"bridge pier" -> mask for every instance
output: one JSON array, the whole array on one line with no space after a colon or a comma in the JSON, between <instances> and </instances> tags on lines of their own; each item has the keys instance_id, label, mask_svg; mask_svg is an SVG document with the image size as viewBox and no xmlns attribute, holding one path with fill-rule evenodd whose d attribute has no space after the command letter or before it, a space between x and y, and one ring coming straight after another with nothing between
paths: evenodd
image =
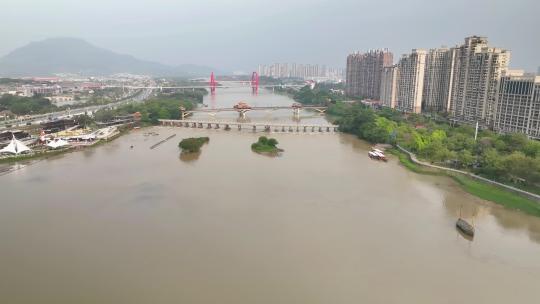
<instances>
[{"instance_id":1,"label":"bridge pier","mask_svg":"<svg viewBox=\"0 0 540 304\"><path fill-rule=\"evenodd\" d=\"M312 125L311 132L315 132L315 127L313 126Z\"/></svg>"},{"instance_id":2,"label":"bridge pier","mask_svg":"<svg viewBox=\"0 0 540 304\"><path fill-rule=\"evenodd\" d=\"M330 132L330 127L327 127L326 130L328 132Z\"/></svg>"},{"instance_id":3,"label":"bridge pier","mask_svg":"<svg viewBox=\"0 0 540 304\"><path fill-rule=\"evenodd\" d=\"M246 118L246 114L248 110L238 110L239 116L240 119L244 119Z\"/></svg>"},{"instance_id":4,"label":"bridge pier","mask_svg":"<svg viewBox=\"0 0 540 304\"><path fill-rule=\"evenodd\" d=\"M299 119L300 117L300 112L301 108L293 108L293 118L295 119Z\"/></svg>"},{"instance_id":5,"label":"bridge pier","mask_svg":"<svg viewBox=\"0 0 540 304\"><path fill-rule=\"evenodd\" d=\"M289 126L289 132L293 132L293 130L292 126Z\"/></svg>"},{"instance_id":6,"label":"bridge pier","mask_svg":"<svg viewBox=\"0 0 540 304\"><path fill-rule=\"evenodd\" d=\"M228 130L227 131L231 129L229 125L230 124L225 124L225 126L224 130Z\"/></svg>"},{"instance_id":7,"label":"bridge pier","mask_svg":"<svg viewBox=\"0 0 540 304\"><path fill-rule=\"evenodd\" d=\"M202 123L198 123L198 128L203 128L203 124Z\"/></svg>"},{"instance_id":8,"label":"bridge pier","mask_svg":"<svg viewBox=\"0 0 540 304\"><path fill-rule=\"evenodd\" d=\"M208 123L207 128L207 129L211 129L212 128L212 124L210 123Z\"/></svg>"},{"instance_id":9,"label":"bridge pier","mask_svg":"<svg viewBox=\"0 0 540 304\"><path fill-rule=\"evenodd\" d=\"M322 127L319 127L319 132L322 132Z\"/></svg>"},{"instance_id":10,"label":"bridge pier","mask_svg":"<svg viewBox=\"0 0 540 304\"><path fill-rule=\"evenodd\" d=\"M220 127L218 123L215 124L215 129L220 129Z\"/></svg>"},{"instance_id":11,"label":"bridge pier","mask_svg":"<svg viewBox=\"0 0 540 304\"><path fill-rule=\"evenodd\" d=\"M192 127L195 128L197 127L197 124L196 123L192 123Z\"/></svg>"},{"instance_id":12,"label":"bridge pier","mask_svg":"<svg viewBox=\"0 0 540 304\"><path fill-rule=\"evenodd\" d=\"M307 128L305 125L303 128L303 132L307 132Z\"/></svg>"},{"instance_id":13,"label":"bridge pier","mask_svg":"<svg viewBox=\"0 0 540 304\"><path fill-rule=\"evenodd\" d=\"M285 126L282 126L282 132L285 132Z\"/></svg>"},{"instance_id":14,"label":"bridge pier","mask_svg":"<svg viewBox=\"0 0 540 304\"><path fill-rule=\"evenodd\" d=\"M185 127L189 127L189 123L187 121L184 125Z\"/></svg>"},{"instance_id":15,"label":"bridge pier","mask_svg":"<svg viewBox=\"0 0 540 304\"><path fill-rule=\"evenodd\" d=\"M237 126L239 131L241 131L241 128L242 130L241 124L237 124L239 125Z\"/></svg>"},{"instance_id":16,"label":"bridge pier","mask_svg":"<svg viewBox=\"0 0 540 304\"><path fill-rule=\"evenodd\" d=\"M271 131L271 127L267 125L268 126L263 127L265 128L265 132L270 132Z\"/></svg>"},{"instance_id":17,"label":"bridge pier","mask_svg":"<svg viewBox=\"0 0 540 304\"><path fill-rule=\"evenodd\" d=\"M253 125L252 128L253 132L256 132L256 125Z\"/></svg>"},{"instance_id":18,"label":"bridge pier","mask_svg":"<svg viewBox=\"0 0 540 304\"><path fill-rule=\"evenodd\" d=\"M299 132L299 126L296 127L296 132Z\"/></svg>"}]
</instances>

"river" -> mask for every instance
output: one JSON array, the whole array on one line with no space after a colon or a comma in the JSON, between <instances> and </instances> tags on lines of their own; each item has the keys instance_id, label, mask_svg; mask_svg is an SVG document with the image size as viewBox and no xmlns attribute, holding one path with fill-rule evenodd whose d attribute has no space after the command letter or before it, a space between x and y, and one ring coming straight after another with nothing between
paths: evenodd
<instances>
[{"instance_id":1,"label":"river","mask_svg":"<svg viewBox=\"0 0 540 304\"><path fill-rule=\"evenodd\" d=\"M540 280L540 218L505 209L467 194L448 178L418 175L406 170L392 157L387 164L367 158L368 144L348 135L331 133L304 134L272 133L285 151L282 156L273 158L252 153L249 146L261 135L246 131L156 127L134 131L106 145L41 161L0 176L0 303L307 303L538 303ZM253 97L248 88L219 90L216 97L205 97L205 103L216 107L229 106L241 99L255 105L286 105L293 102L290 98L264 91ZM180 138L209 135L210 140L198 158L181 159L177 145ZM477 234L471 242L453 228L461 210L464 218L473 219ZM251 120L290 120L292 112L283 110L271 113L247 113ZM325 121L315 113L302 113L302 121ZM149 146L173 134L177 137L151 150ZM216 119L236 119L235 113L220 113ZM153 130L160 135L147 135Z\"/></svg>"}]
</instances>

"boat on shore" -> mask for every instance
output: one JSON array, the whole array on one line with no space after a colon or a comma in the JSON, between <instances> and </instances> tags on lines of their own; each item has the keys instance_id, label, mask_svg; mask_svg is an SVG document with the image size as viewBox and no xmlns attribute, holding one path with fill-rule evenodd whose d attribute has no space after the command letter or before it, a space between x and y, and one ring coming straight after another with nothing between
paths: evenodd
<instances>
[{"instance_id":1,"label":"boat on shore","mask_svg":"<svg viewBox=\"0 0 540 304\"><path fill-rule=\"evenodd\" d=\"M375 148L372 148L372 150L368 152L368 155L371 159L384 161L385 162L387 161L387 157L384 155L383 151L380 150Z\"/></svg>"},{"instance_id":2,"label":"boat on shore","mask_svg":"<svg viewBox=\"0 0 540 304\"><path fill-rule=\"evenodd\" d=\"M457 221L456 223L456 227L462 232L467 235L471 237L473 237L475 232L474 226L473 226L466 221L460 217Z\"/></svg>"}]
</instances>

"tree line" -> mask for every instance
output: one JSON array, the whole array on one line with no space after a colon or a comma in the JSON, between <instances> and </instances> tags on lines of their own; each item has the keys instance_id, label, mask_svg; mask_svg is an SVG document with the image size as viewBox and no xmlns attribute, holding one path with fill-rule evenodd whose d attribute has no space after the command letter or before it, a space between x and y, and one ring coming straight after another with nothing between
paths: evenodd
<instances>
[{"instance_id":1,"label":"tree line","mask_svg":"<svg viewBox=\"0 0 540 304\"><path fill-rule=\"evenodd\" d=\"M328 113L337 116L341 131L353 134L361 138L374 143L384 143L397 144L415 153L420 158L431 162L449 167L467 170L480 175L503 182L516 184L540 194L540 142L529 139L524 134L500 134L487 130L480 130L476 141L474 137L475 130L472 126L462 125L453 127L443 119L438 119L416 114L404 114L394 110L386 108L378 110L359 104L350 104L338 103L329 108Z\"/></svg>"},{"instance_id":2,"label":"tree line","mask_svg":"<svg viewBox=\"0 0 540 304\"><path fill-rule=\"evenodd\" d=\"M125 105L113 110L108 110L104 109L96 112L93 118L97 121L111 121L115 116L131 114L138 112L141 114L141 122L145 124L157 125L160 119L180 119L180 106L190 111L195 107L197 103L202 102L205 93L197 91L189 91L184 93L178 93L166 95L161 95L151 99L143 103L131 104Z\"/></svg>"},{"instance_id":3,"label":"tree line","mask_svg":"<svg viewBox=\"0 0 540 304\"><path fill-rule=\"evenodd\" d=\"M8 94L5 94L0 97L0 111L6 110L11 112L16 115L21 115L40 114L57 111L60 108L50 102L51 101L43 97L37 96L32 97L28 97L16 96Z\"/></svg>"}]
</instances>

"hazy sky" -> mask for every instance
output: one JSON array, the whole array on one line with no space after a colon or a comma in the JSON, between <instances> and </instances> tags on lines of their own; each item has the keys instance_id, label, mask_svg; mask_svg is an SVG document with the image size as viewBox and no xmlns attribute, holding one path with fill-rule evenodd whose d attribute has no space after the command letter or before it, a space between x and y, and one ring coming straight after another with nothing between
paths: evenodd
<instances>
[{"instance_id":1,"label":"hazy sky","mask_svg":"<svg viewBox=\"0 0 540 304\"><path fill-rule=\"evenodd\" d=\"M98 46L142 58L170 64L190 63L207 65L229 70L252 70L259 63L284 62L319 63L343 67L348 53L352 51L387 47L394 52L395 58L413 48L427 48L462 43L464 36L475 35L488 36L492 45L512 50L511 67L535 71L540 64L540 0L410 0L392 1L370 0L272 0L268 1L244 0L32 0L1 0L0 13L0 56L29 42L51 37L75 37L82 38Z\"/></svg>"}]
</instances>

